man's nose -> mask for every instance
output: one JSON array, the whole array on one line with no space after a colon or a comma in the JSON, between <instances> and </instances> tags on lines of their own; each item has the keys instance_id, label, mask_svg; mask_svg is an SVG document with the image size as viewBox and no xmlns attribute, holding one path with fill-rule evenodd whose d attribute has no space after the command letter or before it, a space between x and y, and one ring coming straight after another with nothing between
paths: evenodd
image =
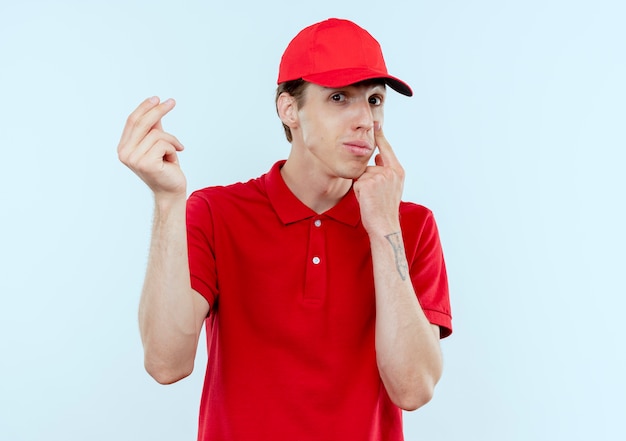
<instances>
[{"instance_id":1,"label":"man's nose","mask_svg":"<svg viewBox=\"0 0 626 441\"><path fill-rule=\"evenodd\" d=\"M361 130L368 131L372 129L374 125L374 118L373 111L369 103L366 99L365 101L360 101L354 105L355 116L354 117L354 126L355 130Z\"/></svg>"}]
</instances>

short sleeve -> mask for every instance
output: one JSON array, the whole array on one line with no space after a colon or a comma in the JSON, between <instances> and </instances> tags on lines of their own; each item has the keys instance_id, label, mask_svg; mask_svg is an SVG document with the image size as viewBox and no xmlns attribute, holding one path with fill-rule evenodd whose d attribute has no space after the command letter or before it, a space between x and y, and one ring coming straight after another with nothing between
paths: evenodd
<instances>
[{"instance_id":1,"label":"short sleeve","mask_svg":"<svg viewBox=\"0 0 626 441\"><path fill-rule=\"evenodd\" d=\"M431 323L439 326L441 330L441 339L449 336L452 332L451 313L448 281L443 252L436 223L432 212L426 208L415 204L407 204L408 208L402 215L401 219L407 257L409 264L412 283L420 304L426 316Z\"/></svg>"},{"instance_id":2,"label":"short sleeve","mask_svg":"<svg viewBox=\"0 0 626 441\"><path fill-rule=\"evenodd\" d=\"M213 222L208 197L201 190L192 193L187 202L186 220L187 230L188 256L192 288L205 297L212 310L218 292L214 240L214 233Z\"/></svg>"}]
</instances>

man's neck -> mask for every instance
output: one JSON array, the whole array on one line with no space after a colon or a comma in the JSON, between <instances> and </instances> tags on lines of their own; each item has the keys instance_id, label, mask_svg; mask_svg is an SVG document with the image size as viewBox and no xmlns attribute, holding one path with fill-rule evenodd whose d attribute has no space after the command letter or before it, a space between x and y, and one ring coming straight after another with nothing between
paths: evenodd
<instances>
[{"instance_id":1,"label":"man's neck","mask_svg":"<svg viewBox=\"0 0 626 441\"><path fill-rule=\"evenodd\" d=\"M349 191L352 185L352 180L326 175L317 170L308 167L296 158L291 155L281 169L281 174L287 186L294 195L304 204L317 213L320 214L335 206Z\"/></svg>"}]
</instances>

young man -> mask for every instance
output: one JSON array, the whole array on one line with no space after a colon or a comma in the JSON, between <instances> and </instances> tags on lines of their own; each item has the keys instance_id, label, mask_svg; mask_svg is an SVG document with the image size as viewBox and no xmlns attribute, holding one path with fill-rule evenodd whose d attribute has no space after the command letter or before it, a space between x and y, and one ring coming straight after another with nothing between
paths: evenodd
<instances>
[{"instance_id":1,"label":"young man","mask_svg":"<svg viewBox=\"0 0 626 441\"><path fill-rule=\"evenodd\" d=\"M413 95L409 85L388 74L379 45L372 36L352 22L332 18L304 29L293 39L281 59L276 107L292 148L287 160L277 162L267 174L246 183L196 190L186 202L186 181L176 158L183 147L175 137L163 131L160 119L174 107L173 100L146 99L129 117L118 148L120 160L141 177L155 194L155 215L150 256L139 312L146 369L159 383L174 383L192 372L201 327L206 322L209 358L200 411L199 440L402 440L402 409L414 410L429 401L443 368L439 339L452 333L446 272L436 225L431 212L423 206L401 202L404 171L382 131L386 85L407 96ZM374 165L367 165L378 147Z\"/></svg>"}]
</instances>

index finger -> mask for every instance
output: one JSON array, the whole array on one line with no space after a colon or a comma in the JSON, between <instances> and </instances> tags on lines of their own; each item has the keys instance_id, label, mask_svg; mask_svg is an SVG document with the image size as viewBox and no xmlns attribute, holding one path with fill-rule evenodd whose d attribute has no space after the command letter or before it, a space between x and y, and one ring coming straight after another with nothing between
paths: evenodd
<instances>
[{"instance_id":1,"label":"index finger","mask_svg":"<svg viewBox=\"0 0 626 441\"><path fill-rule=\"evenodd\" d=\"M380 153L380 157L383 166L391 166L400 165L398 160L390 144L385 137L381 126L380 126L374 130L375 142L378 147Z\"/></svg>"},{"instance_id":2,"label":"index finger","mask_svg":"<svg viewBox=\"0 0 626 441\"><path fill-rule=\"evenodd\" d=\"M171 98L161 103L158 97L152 97L143 101L129 116L125 125L120 142L121 145L128 143L132 144L138 142L145 137L150 130L154 127L161 128L160 121L162 117L170 111L174 107L175 103Z\"/></svg>"}]
</instances>

